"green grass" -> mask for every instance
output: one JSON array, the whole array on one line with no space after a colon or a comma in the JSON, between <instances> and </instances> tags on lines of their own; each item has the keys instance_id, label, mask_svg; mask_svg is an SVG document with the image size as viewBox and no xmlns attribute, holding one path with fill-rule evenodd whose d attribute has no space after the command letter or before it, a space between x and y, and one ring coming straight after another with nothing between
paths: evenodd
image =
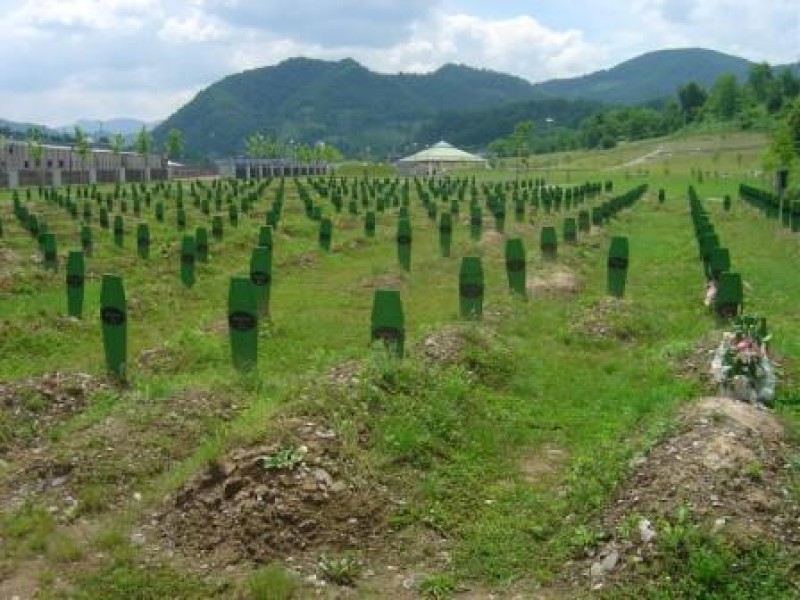
<instances>
[{"instance_id":1,"label":"green grass","mask_svg":"<svg viewBox=\"0 0 800 600\"><path fill-rule=\"evenodd\" d=\"M445 570L435 566L418 588L423 598L447 598L463 584L497 590L547 584L576 551L596 544L600 533L591 525L629 473L629 460L669 434L678 407L707 391L699 382L676 377L675 364L688 357L698 340L721 330L702 305L703 275L691 229L686 190L695 185L747 286L747 309L766 314L782 364L778 411L795 432L800 421L797 390L800 325L795 317L800 280L795 268L800 242L738 201L727 214L719 201L757 168L760 137L727 135L632 144L609 151L532 158L531 178L546 175L557 183L612 180L617 194L648 181L649 194L592 236L580 235L577 246L560 245L557 263L543 262L537 246L541 226L560 226L565 213L537 214L532 223L507 216L505 237L521 236L527 249L529 281L567 268L581 287L580 293L536 294L525 302L508 296L502 242L487 215L482 242L471 241L463 221L455 226L452 259L439 256L436 228L412 191L413 258L410 274L397 267L394 207L379 215L376 239L363 238L362 215L334 214L330 203L311 193L335 221L331 254L317 249L317 224L306 219L294 185L288 181L284 218L274 236L274 280L269 323L261 323L257 372L240 375L230 364L225 308L229 276L245 273L261 219L243 217L238 228L226 227L224 243L212 243L212 261L199 267L194 288L180 286L172 210L162 225L149 216L155 249L149 262L136 259L131 235L121 250L95 225L96 255L89 260L84 320L66 321L62 273L44 272L33 263L35 243L10 217L7 195L0 195L0 213L6 233L0 246L11 258L0 264L0 381L15 381L53 371L86 372L101 378L104 371L99 322L99 280L103 272L123 273L129 305L129 385L88 395L86 406L76 414L34 426L0 410L0 447L28 443L38 434L58 457L93 457L92 467L72 476L80 517L101 525L93 543L106 557L85 568L86 558L41 498L15 511L0 508L0 540L10 561L41 554L51 570L64 574L72 589L66 596L50 589L50 597L115 598L296 597L304 588L280 566L254 567L245 579L211 583L176 564L144 569L138 549L127 543L130 528L157 509L186 480L236 446L279 438L282 413L324 417L345 438L351 467L394 490L406 503L390 515L390 524L403 535L428 530L448 541L452 561ZM744 549L685 526L651 585L620 588L616 597L758 597L757 590L777 594L798 558L793 550L765 545ZM394 361L368 343L372 291L388 282L402 291L409 358ZM481 255L486 276L486 322L460 323L457 300L459 256ZM605 286L606 250L612 234L630 237L631 264L624 302L607 302ZM370 558L327 552L323 574L336 583L358 586ZM60 256L77 244L77 225L57 207L32 200L57 235ZM416 345L427 335L453 329L461 345L453 361L426 359ZM352 359L363 365L357 386L342 388L326 383L330 368ZM661 148L654 163L610 169ZM35 415L47 410L40 395L30 394L23 401ZM293 447L273 456L275 468L294 462ZM478 181L513 179L513 171L476 174ZM277 180L258 199L259 212L273 201ZM190 229L206 220L189 202ZM8 481L14 462L0 470L0 485ZM751 566L751 572L730 570L731 560ZM120 448L103 459L93 459L105 447ZM666 204L655 202L659 188L667 190ZM755 481L762 474L754 463L748 475ZM140 503L129 500L134 489L143 496ZM125 217L129 235L137 219ZM467 215L469 191L459 219Z\"/></svg>"}]
</instances>

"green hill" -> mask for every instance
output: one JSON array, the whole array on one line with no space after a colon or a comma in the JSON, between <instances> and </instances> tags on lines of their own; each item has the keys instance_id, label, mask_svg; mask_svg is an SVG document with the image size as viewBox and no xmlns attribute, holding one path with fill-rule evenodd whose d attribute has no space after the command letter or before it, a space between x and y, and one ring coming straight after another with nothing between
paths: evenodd
<instances>
[{"instance_id":1,"label":"green hill","mask_svg":"<svg viewBox=\"0 0 800 600\"><path fill-rule=\"evenodd\" d=\"M706 49L693 48L689 49L671 49L647 53L622 63L608 70L603 70L577 78L553 80L535 85L536 90L549 96L594 100L609 104L637 105L674 95L676 89L691 80L705 87L711 87L719 76L726 73L733 73L741 80L745 79L752 63L745 59Z\"/></svg>"},{"instance_id":2,"label":"green hill","mask_svg":"<svg viewBox=\"0 0 800 600\"><path fill-rule=\"evenodd\" d=\"M198 155L224 155L243 151L243 140L252 133L261 131L282 139L311 143L321 140L334 144L348 154L359 155L370 146L374 150L386 149L409 142L419 124L443 110L481 108L530 99L535 95L531 84L517 77L463 66L447 65L430 74L405 74L389 75L372 72L351 59L333 62L295 57L277 65L257 69L230 76L208 87L159 126L154 133L157 140L163 139L171 127L180 128L191 152Z\"/></svg>"}]
</instances>

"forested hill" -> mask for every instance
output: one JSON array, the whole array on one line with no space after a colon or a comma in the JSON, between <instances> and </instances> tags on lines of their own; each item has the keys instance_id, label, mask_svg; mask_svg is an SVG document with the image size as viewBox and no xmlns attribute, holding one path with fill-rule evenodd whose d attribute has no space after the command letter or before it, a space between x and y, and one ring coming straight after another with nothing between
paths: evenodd
<instances>
[{"instance_id":1,"label":"forested hill","mask_svg":"<svg viewBox=\"0 0 800 600\"><path fill-rule=\"evenodd\" d=\"M389 75L372 72L351 59L334 62L301 58L287 60L275 66L260 68L227 77L202 91L155 130L156 140L163 139L172 127L181 130L190 153L201 155L224 155L243 151L245 138L258 131L279 139L313 143L320 139L335 145L347 154L353 155L374 150L398 147L411 140L420 124L441 111L483 108L527 100L536 96L531 83L517 77L463 66L447 65L430 74L403 74Z\"/></svg>"},{"instance_id":2,"label":"forested hill","mask_svg":"<svg viewBox=\"0 0 800 600\"><path fill-rule=\"evenodd\" d=\"M733 73L740 80L745 79L752 63L745 59L706 49L692 48L688 49L671 49L647 53L622 63L610 69L598 71L578 78L552 80L534 85L537 91L551 96L599 101L608 104L637 105L672 96L678 87L690 81L694 81L704 87L710 88L721 74Z\"/></svg>"},{"instance_id":3,"label":"forested hill","mask_svg":"<svg viewBox=\"0 0 800 600\"><path fill-rule=\"evenodd\" d=\"M245 140L257 132L286 144L291 141L308 145L320 141L330 142L350 157L381 158L391 151L402 154L411 150L414 142L421 146L443 138L474 150L509 132L517 120L534 119L539 132L550 117L554 128L573 128L602 103L613 105L637 105L675 97L677 90L691 81L709 90L722 75L731 74L743 82L756 63L703 48L652 52L627 61L613 68L580 77L532 84L520 78L496 72L459 65L446 65L429 74L378 74L349 59L334 62L296 57L275 65L232 75L212 84L155 129L156 144L162 144L171 128L182 131L189 157L215 157L245 152Z\"/></svg>"}]
</instances>

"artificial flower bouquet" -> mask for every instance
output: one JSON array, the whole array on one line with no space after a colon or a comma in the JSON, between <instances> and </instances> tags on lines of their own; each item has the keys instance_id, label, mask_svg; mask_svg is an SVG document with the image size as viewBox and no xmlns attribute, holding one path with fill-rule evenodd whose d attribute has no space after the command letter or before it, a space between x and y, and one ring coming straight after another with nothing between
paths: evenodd
<instances>
[{"instance_id":1,"label":"artificial flower bouquet","mask_svg":"<svg viewBox=\"0 0 800 600\"><path fill-rule=\"evenodd\" d=\"M765 320L749 315L743 315L732 320L732 330L724 332L722 340L714 354L711 366L711 372L721 389L721 395L730 396L747 402L769 404L774 399L776 382L775 370L767 351L767 343L771 336L767 334Z\"/></svg>"}]
</instances>

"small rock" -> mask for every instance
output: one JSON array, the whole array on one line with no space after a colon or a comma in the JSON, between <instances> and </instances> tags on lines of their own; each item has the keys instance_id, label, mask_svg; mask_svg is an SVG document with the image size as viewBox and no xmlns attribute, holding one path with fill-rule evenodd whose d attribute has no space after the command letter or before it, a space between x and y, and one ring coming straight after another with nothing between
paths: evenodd
<instances>
[{"instance_id":1,"label":"small rock","mask_svg":"<svg viewBox=\"0 0 800 600\"><path fill-rule=\"evenodd\" d=\"M655 538L657 534L652 525L648 519L641 519L638 526L641 539L643 543L649 543Z\"/></svg>"},{"instance_id":2,"label":"small rock","mask_svg":"<svg viewBox=\"0 0 800 600\"><path fill-rule=\"evenodd\" d=\"M331 475L325 470L320 468L314 469L314 477L316 481L320 486L328 488L333 485L333 479Z\"/></svg>"},{"instance_id":3,"label":"small rock","mask_svg":"<svg viewBox=\"0 0 800 600\"><path fill-rule=\"evenodd\" d=\"M133 497L134 501L139 502L142 500L142 494L139 492L134 492Z\"/></svg>"},{"instance_id":4,"label":"small rock","mask_svg":"<svg viewBox=\"0 0 800 600\"><path fill-rule=\"evenodd\" d=\"M333 483L330 487L331 492L336 493L341 493L347 490L347 486L344 482L340 481L338 481Z\"/></svg>"},{"instance_id":5,"label":"small rock","mask_svg":"<svg viewBox=\"0 0 800 600\"><path fill-rule=\"evenodd\" d=\"M61 476L53 479L50 483L50 487L54 487L53 488L62 486L67 480L67 476Z\"/></svg>"},{"instance_id":6,"label":"small rock","mask_svg":"<svg viewBox=\"0 0 800 600\"><path fill-rule=\"evenodd\" d=\"M130 537L130 542L135 545L143 545L145 542L145 537L143 533L139 532L134 532Z\"/></svg>"},{"instance_id":7,"label":"small rock","mask_svg":"<svg viewBox=\"0 0 800 600\"><path fill-rule=\"evenodd\" d=\"M619 559L619 552L615 549L603 558L603 559L592 564L590 571L591 579L602 579L616 567Z\"/></svg>"},{"instance_id":8,"label":"small rock","mask_svg":"<svg viewBox=\"0 0 800 600\"><path fill-rule=\"evenodd\" d=\"M716 533L720 531L726 524L726 518L722 517L716 519L712 528L712 533Z\"/></svg>"}]
</instances>

